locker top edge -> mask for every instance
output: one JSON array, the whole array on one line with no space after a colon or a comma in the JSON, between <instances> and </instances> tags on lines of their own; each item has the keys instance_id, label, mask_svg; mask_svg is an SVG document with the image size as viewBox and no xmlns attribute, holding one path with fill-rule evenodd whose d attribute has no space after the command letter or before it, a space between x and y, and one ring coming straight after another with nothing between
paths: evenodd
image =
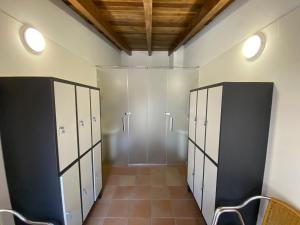
<instances>
[{"instance_id":1,"label":"locker top edge","mask_svg":"<svg viewBox=\"0 0 300 225\"><path fill-rule=\"evenodd\" d=\"M192 92L204 89L211 88L219 86L236 85L266 85L273 88L274 84L273 82L221 82L219 83L218 83L206 86L198 87L200 88L191 89L190 92Z\"/></svg>"},{"instance_id":2,"label":"locker top edge","mask_svg":"<svg viewBox=\"0 0 300 225\"><path fill-rule=\"evenodd\" d=\"M28 79L44 80L42 79L48 80L53 82L55 81L63 83L70 84L74 85L88 88L96 90L101 90L97 87L96 87L79 83L76 82L63 79L54 77L47 77L29 76L15 76L9 77L10 76L6 77L1 77L0 79L0 83L2 79L3 81L8 80L30 80Z\"/></svg>"}]
</instances>

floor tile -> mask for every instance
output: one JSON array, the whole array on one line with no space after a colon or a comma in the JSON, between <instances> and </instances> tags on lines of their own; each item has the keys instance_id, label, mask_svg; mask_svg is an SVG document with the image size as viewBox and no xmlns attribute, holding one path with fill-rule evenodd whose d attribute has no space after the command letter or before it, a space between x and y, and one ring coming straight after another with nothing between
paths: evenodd
<instances>
[{"instance_id":1,"label":"floor tile","mask_svg":"<svg viewBox=\"0 0 300 225\"><path fill-rule=\"evenodd\" d=\"M150 218L129 218L128 221L128 225L150 225L151 221Z\"/></svg>"},{"instance_id":2,"label":"floor tile","mask_svg":"<svg viewBox=\"0 0 300 225\"><path fill-rule=\"evenodd\" d=\"M137 170L137 175L150 175L151 173L151 168L149 167L138 167Z\"/></svg>"},{"instance_id":3,"label":"floor tile","mask_svg":"<svg viewBox=\"0 0 300 225\"><path fill-rule=\"evenodd\" d=\"M170 193L168 188L166 187L151 187L151 199L153 200L157 199L155 200L166 200L170 199Z\"/></svg>"},{"instance_id":4,"label":"floor tile","mask_svg":"<svg viewBox=\"0 0 300 225\"><path fill-rule=\"evenodd\" d=\"M99 218L89 217L84 224L87 225L103 225L104 221L104 218Z\"/></svg>"},{"instance_id":5,"label":"floor tile","mask_svg":"<svg viewBox=\"0 0 300 225\"><path fill-rule=\"evenodd\" d=\"M169 175L180 176L180 174L177 168L175 167L167 167L166 170L166 174Z\"/></svg>"},{"instance_id":6,"label":"floor tile","mask_svg":"<svg viewBox=\"0 0 300 225\"><path fill-rule=\"evenodd\" d=\"M149 186L137 186L134 188L133 195L133 199L138 199L149 200L150 198L150 190L151 190Z\"/></svg>"},{"instance_id":7,"label":"floor tile","mask_svg":"<svg viewBox=\"0 0 300 225\"><path fill-rule=\"evenodd\" d=\"M156 166L158 167L152 167L151 170L151 175L165 175L166 171L166 167L160 166Z\"/></svg>"},{"instance_id":8,"label":"floor tile","mask_svg":"<svg viewBox=\"0 0 300 225\"><path fill-rule=\"evenodd\" d=\"M175 220L172 218L153 218L152 220L152 224L150 225L175 225Z\"/></svg>"},{"instance_id":9,"label":"floor tile","mask_svg":"<svg viewBox=\"0 0 300 225\"><path fill-rule=\"evenodd\" d=\"M114 193L116 189L116 186L105 186L103 190L103 195L102 193L101 199L106 199L108 200L113 198Z\"/></svg>"},{"instance_id":10,"label":"floor tile","mask_svg":"<svg viewBox=\"0 0 300 225\"><path fill-rule=\"evenodd\" d=\"M137 168L135 167L112 167L110 171L110 174L117 175L136 175L137 173Z\"/></svg>"},{"instance_id":11,"label":"floor tile","mask_svg":"<svg viewBox=\"0 0 300 225\"><path fill-rule=\"evenodd\" d=\"M199 209L198 209L196 204L194 200L172 200L171 203L173 216L178 217L199 217L200 215Z\"/></svg>"},{"instance_id":12,"label":"floor tile","mask_svg":"<svg viewBox=\"0 0 300 225\"><path fill-rule=\"evenodd\" d=\"M111 206L108 212L108 217L127 217L129 214L129 201L127 200L113 200L111 204Z\"/></svg>"},{"instance_id":13,"label":"floor tile","mask_svg":"<svg viewBox=\"0 0 300 225\"><path fill-rule=\"evenodd\" d=\"M119 176L119 185L122 186L135 186L136 182L135 184L135 176L131 175L121 175L123 176Z\"/></svg>"},{"instance_id":14,"label":"floor tile","mask_svg":"<svg viewBox=\"0 0 300 225\"><path fill-rule=\"evenodd\" d=\"M151 175L151 186L156 187L166 186L166 179L165 175Z\"/></svg>"},{"instance_id":15,"label":"floor tile","mask_svg":"<svg viewBox=\"0 0 300 225\"><path fill-rule=\"evenodd\" d=\"M119 185L119 180L120 176L118 175L109 175L105 180L105 184L106 186L115 185Z\"/></svg>"},{"instance_id":16,"label":"floor tile","mask_svg":"<svg viewBox=\"0 0 300 225\"><path fill-rule=\"evenodd\" d=\"M107 216L109 210L111 205L111 201L109 200L101 199L97 201L90 214L90 217L103 217Z\"/></svg>"},{"instance_id":17,"label":"floor tile","mask_svg":"<svg viewBox=\"0 0 300 225\"><path fill-rule=\"evenodd\" d=\"M151 202L148 200L133 200L135 201L130 201L129 205L130 203L129 217L136 217L149 218L151 215Z\"/></svg>"},{"instance_id":18,"label":"floor tile","mask_svg":"<svg viewBox=\"0 0 300 225\"><path fill-rule=\"evenodd\" d=\"M168 174L166 176L166 184L169 186L184 186L185 183L182 176L178 175Z\"/></svg>"},{"instance_id":19,"label":"floor tile","mask_svg":"<svg viewBox=\"0 0 300 225\"><path fill-rule=\"evenodd\" d=\"M171 199L192 199L193 197L192 198L192 193L190 192L188 192L187 187L180 187L172 186L174 187L169 187L169 190Z\"/></svg>"},{"instance_id":20,"label":"floor tile","mask_svg":"<svg viewBox=\"0 0 300 225\"><path fill-rule=\"evenodd\" d=\"M126 218L105 218L104 221L103 225L128 225L128 219Z\"/></svg>"},{"instance_id":21,"label":"floor tile","mask_svg":"<svg viewBox=\"0 0 300 225\"><path fill-rule=\"evenodd\" d=\"M152 200L151 203L151 217L171 217L172 215L172 213L171 204L169 200Z\"/></svg>"},{"instance_id":22,"label":"floor tile","mask_svg":"<svg viewBox=\"0 0 300 225\"><path fill-rule=\"evenodd\" d=\"M136 178L136 185L139 186L149 186L150 184L150 176L148 175L137 175Z\"/></svg>"},{"instance_id":23,"label":"floor tile","mask_svg":"<svg viewBox=\"0 0 300 225\"><path fill-rule=\"evenodd\" d=\"M117 187L116 187L113 195L113 199L133 199L134 187L132 186L119 186Z\"/></svg>"},{"instance_id":24,"label":"floor tile","mask_svg":"<svg viewBox=\"0 0 300 225\"><path fill-rule=\"evenodd\" d=\"M104 186L102 198L97 201L85 223L87 225L205 225L199 209L191 193L186 190L186 166L162 166L140 167L111 167L107 166L105 169Z\"/></svg>"},{"instance_id":25,"label":"floor tile","mask_svg":"<svg viewBox=\"0 0 300 225\"><path fill-rule=\"evenodd\" d=\"M181 219L176 219L176 225L206 225L204 221L199 218L185 218Z\"/></svg>"}]
</instances>

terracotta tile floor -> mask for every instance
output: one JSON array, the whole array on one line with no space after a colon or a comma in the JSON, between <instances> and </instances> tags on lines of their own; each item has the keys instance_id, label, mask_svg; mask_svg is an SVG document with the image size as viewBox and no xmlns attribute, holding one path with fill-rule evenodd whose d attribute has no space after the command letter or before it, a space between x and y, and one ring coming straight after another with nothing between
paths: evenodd
<instances>
[{"instance_id":1,"label":"terracotta tile floor","mask_svg":"<svg viewBox=\"0 0 300 225\"><path fill-rule=\"evenodd\" d=\"M204 225L201 214L191 194L186 189L186 166L162 166L158 167L104 167L104 185L102 198L97 201L86 221L86 225Z\"/></svg>"}]
</instances>

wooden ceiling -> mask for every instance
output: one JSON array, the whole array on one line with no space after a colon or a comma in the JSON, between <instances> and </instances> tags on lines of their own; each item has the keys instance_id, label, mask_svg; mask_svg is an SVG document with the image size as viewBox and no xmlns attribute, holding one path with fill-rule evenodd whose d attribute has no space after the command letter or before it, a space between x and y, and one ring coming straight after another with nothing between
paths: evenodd
<instances>
[{"instance_id":1,"label":"wooden ceiling","mask_svg":"<svg viewBox=\"0 0 300 225\"><path fill-rule=\"evenodd\" d=\"M76 11L93 25L120 49L131 55L131 51L148 51L150 56L153 51L169 51L169 55L171 54L190 39L201 30L209 23L226 7L235 0L64 0Z\"/></svg>"}]
</instances>

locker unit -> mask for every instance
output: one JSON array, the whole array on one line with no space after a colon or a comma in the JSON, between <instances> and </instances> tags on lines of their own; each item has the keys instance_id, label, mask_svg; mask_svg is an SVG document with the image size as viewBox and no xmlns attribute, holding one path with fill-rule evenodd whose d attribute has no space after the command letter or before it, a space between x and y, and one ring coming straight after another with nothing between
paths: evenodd
<instances>
[{"instance_id":1,"label":"locker unit","mask_svg":"<svg viewBox=\"0 0 300 225\"><path fill-rule=\"evenodd\" d=\"M96 200L100 193L102 188L102 153L101 144L99 144L95 146L92 151L93 157L93 166L94 190L94 199Z\"/></svg>"},{"instance_id":2,"label":"locker unit","mask_svg":"<svg viewBox=\"0 0 300 225\"><path fill-rule=\"evenodd\" d=\"M193 118L190 118L189 129L192 135L189 135L188 158L188 166L187 183L195 198L207 224L211 224L213 219L215 209L220 206L227 206L236 205L242 202L248 197L261 194L267 147L272 101L273 87L273 83L229 82L226 82L191 90L190 101L190 114ZM255 225L256 223L259 206L258 204L254 204L242 211L246 224ZM224 214L220 219L219 225L234 225L240 223L234 215ZM193 119L196 111L196 119Z\"/></svg>"},{"instance_id":3,"label":"locker unit","mask_svg":"<svg viewBox=\"0 0 300 225\"><path fill-rule=\"evenodd\" d=\"M89 88L85 87L77 86L76 88L77 108L77 121L78 125L79 143L79 149L80 155L84 154L86 151L90 149L92 144L91 129L91 116L90 95L89 91L90 92Z\"/></svg>"},{"instance_id":4,"label":"locker unit","mask_svg":"<svg viewBox=\"0 0 300 225\"><path fill-rule=\"evenodd\" d=\"M75 225L82 225L96 199L100 194L102 187L101 134L99 122L92 125L93 112L97 121L100 121L100 109L95 108L100 106L99 99L99 89L92 87L50 77L6 77L0 79L0 128L4 161L12 208L32 220L49 221L56 224ZM98 97L91 100L91 93ZM16 220L16 225L24 223ZM94 193L94 185L98 186ZM93 136L98 137L93 140Z\"/></svg>"}]
</instances>

